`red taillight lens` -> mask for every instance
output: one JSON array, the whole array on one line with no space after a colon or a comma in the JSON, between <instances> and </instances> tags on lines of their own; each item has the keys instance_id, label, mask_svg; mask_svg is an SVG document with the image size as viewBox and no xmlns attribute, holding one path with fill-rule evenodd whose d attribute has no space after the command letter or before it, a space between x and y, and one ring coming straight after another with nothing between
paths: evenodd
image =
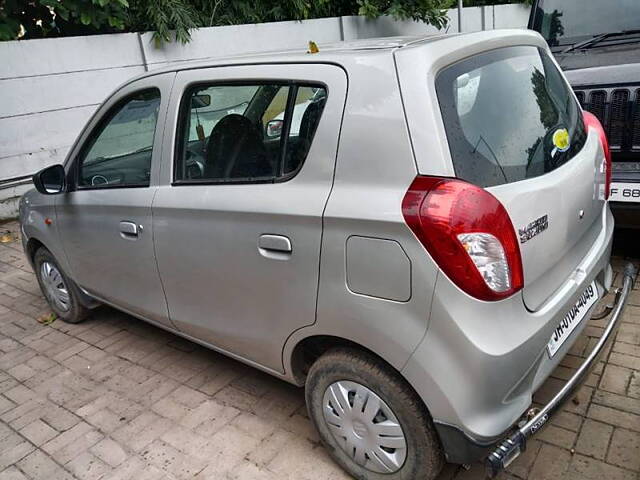
<instances>
[{"instance_id":1,"label":"red taillight lens","mask_svg":"<svg viewBox=\"0 0 640 480\"><path fill-rule=\"evenodd\" d=\"M605 156L605 162L604 166L605 170L605 199L609 199L612 175L612 158L606 134L602 125L596 116L589 112L585 111L584 110L583 115L584 122L586 129L593 128L597 131Z\"/></svg>"},{"instance_id":2,"label":"red taillight lens","mask_svg":"<svg viewBox=\"0 0 640 480\"><path fill-rule=\"evenodd\" d=\"M403 200L402 207L405 221L443 271L459 288L478 299L490 301L502 299L512 295L523 287L523 272L520 251L514 227L503 205L492 195L484 189L460 180L435 177L418 176L412 183Z\"/></svg>"}]
</instances>

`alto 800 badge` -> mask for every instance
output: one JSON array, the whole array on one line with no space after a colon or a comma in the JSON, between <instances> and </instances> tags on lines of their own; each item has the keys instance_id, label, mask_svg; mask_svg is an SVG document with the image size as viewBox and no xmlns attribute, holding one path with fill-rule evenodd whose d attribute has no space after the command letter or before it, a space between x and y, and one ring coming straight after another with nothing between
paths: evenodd
<instances>
[{"instance_id":1,"label":"alto 800 badge","mask_svg":"<svg viewBox=\"0 0 640 480\"><path fill-rule=\"evenodd\" d=\"M525 243L548 228L548 215L545 215L533 221L524 228L519 228L518 230L520 241L523 245Z\"/></svg>"}]
</instances>

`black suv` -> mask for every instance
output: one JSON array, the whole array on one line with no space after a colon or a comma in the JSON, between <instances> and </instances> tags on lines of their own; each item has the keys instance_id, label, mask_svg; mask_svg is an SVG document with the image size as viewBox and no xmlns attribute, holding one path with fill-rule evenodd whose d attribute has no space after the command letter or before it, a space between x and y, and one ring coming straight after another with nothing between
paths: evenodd
<instances>
[{"instance_id":1,"label":"black suv","mask_svg":"<svg viewBox=\"0 0 640 480\"><path fill-rule=\"evenodd\" d=\"M584 109L596 115L606 130L611 148L613 164L613 180L610 199L617 226L640 228L640 0L534 0L528 27L537 31L546 39Z\"/></svg>"}]
</instances>

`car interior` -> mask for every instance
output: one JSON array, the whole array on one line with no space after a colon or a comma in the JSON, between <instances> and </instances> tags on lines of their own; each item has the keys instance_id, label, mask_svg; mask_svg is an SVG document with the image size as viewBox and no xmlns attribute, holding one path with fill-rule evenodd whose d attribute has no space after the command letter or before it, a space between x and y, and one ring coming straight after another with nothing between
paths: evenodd
<instances>
[{"instance_id":1,"label":"car interior","mask_svg":"<svg viewBox=\"0 0 640 480\"><path fill-rule=\"evenodd\" d=\"M253 86L234 85L205 87L187 92L189 104L183 111L181 140L177 158L176 180L213 182L270 181L295 173L307 155L326 100L326 90L320 87L277 85ZM149 186L154 133L160 101L159 92L154 90L135 95L124 102L97 130L94 140L88 144L87 153L81 156L79 182L79 187L96 188L115 186ZM269 122L275 122L275 128L267 129Z\"/></svg>"},{"instance_id":2,"label":"car interior","mask_svg":"<svg viewBox=\"0 0 640 480\"><path fill-rule=\"evenodd\" d=\"M278 178L295 172L306 156L326 100L325 89L302 87L310 91L311 98L294 106L290 105L289 96L297 93L291 87L279 85L260 85L249 101L223 108L200 101L209 92L214 99L216 94L209 89L200 89L193 93L183 131L183 145L182 166L177 173L178 180L215 181L273 181ZM277 135L269 134L267 124L275 118L282 121L282 125L289 125L289 133L283 141L284 127ZM247 88L229 86L212 88ZM201 111L207 107L214 107L206 112ZM281 153L285 149L284 159ZM299 124L295 125L297 116Z\"/></svg>"},{"instance_id":3,"label":"car interior","mask_svg":"<svg viewBox=\"0 0 640 480\"><path fill-rule=\"evenodd\" d=\"M95 188L114 186L142 186L149 185L153 143L160 102L160 92L155 88L127 98L107 117L103 124L98 126L94 138L87 143L86 153L80 155L78 183L80 187Z\"/></svg>"}]
</instances>

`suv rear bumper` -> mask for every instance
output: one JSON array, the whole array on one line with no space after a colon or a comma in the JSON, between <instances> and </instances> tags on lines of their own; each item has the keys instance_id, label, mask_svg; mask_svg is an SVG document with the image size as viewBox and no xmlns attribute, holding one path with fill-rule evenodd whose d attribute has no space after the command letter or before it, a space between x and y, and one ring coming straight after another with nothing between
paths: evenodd
<instances>
[{"instance_id":1,"label":"suv rear bumper","mask_svg":"<svg viewBox=\"0 0 640 480\"><path fill-rule=\"evenodd\" d=\"M615 219L615 224L617 228L640 228L640 198L635 201L616 201L610 200L609 204ZM640 189L640 162L616 162L614 159L613 169L612 188L616 188L616 184L629 185L637 184Z\"/></svg>"},{"instance_id":2,"label":"suv rear bumper","mask_svg":"<svg viewBox=\"0 0 640 480\"><path fill-rule=\"evenodd\" d=\"M637 203L633 202L610 202L610 207L615 219L616 228L621 228L640 229L640 202Z\"/></svg>"}]
</instances>

